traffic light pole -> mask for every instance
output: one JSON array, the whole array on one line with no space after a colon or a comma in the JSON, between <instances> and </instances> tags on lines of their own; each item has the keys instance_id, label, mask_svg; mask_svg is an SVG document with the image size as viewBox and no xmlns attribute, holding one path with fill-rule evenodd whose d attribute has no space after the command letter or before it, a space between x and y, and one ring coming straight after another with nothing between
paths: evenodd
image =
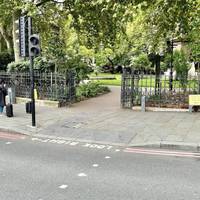
<instances>
[{"instance_id":1,"label":"traffic light pole","mask_svg":"<svg viewBox=\"0 0 200 200\"><path fill-rule=\"evenodd\" d=\"M35 103L34 90L35 87L34 82L34 56L31 56L31 54L29 51L30 67L30 72L31 88L31 103L32 119L32 126L35 127L36 125L35 107ZM32 18L30 17L28 17L28 28L29 38L32 34Z\"/></svg>"}]
</instances>

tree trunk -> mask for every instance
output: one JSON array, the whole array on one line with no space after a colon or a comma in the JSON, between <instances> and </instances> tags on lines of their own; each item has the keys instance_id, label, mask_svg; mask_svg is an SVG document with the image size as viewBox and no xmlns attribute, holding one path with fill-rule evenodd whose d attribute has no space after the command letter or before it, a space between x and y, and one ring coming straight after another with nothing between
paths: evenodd
<instances>
[{"instance_id":1,"label":"tree trunk","mask_svg":"<svg viewBox=\"0 0 200 200\"><path fill-rule=\"evenodd\" d=\"M7 30L6 31L4 27L0 27L0 32L6 44L7 50L10 52L12 52L13 48L12 43L12 39L10 35L8 35Z\"/></svg>"},{"instance_id":2,"label":"tree trunk","mask_svg":"<svg viewBox=\"0 0 200 200\"><path fill-rule=\"evenodd\" d=\"M6 45L9 52L12 52L13 49L12 44L12 40L10 38L6 38L8 39L5 39Z\"/></svg>"},{"instance_id":3,"label":"tree trunk","mask_svg":"<svg viewBox=\"0 0 200 200\"><path fill-rule=\"evenodd\" d=\"M4 51L4 40L2 35L0 33L0 52Z\"/></svg>"}]
</instances>

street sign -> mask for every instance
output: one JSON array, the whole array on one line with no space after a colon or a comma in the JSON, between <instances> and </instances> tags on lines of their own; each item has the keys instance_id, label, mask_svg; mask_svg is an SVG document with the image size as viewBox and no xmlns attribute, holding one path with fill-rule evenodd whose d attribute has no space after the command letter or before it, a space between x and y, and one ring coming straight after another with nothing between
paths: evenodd
<instances>
[{"instance_id":1,"label":"street sign","mask_svg":"<svg viewBox=\"0 0 200 200\"><path fill-rule=\"evenodd\" d=\"M20 55L22 57L27 57L29 56L28 45L28 23L27 16L21 16L19 19L19 39Z\"/></svg>"},{"instance_id":2,"label":"street sign","mask_svg":"<svg viewBox=\"0 0 200 200\"><path fill-rule=\"evenodd\" d=\"M192 106L200 106L200 95L189 95L189 105Z\"/></svg>"}]
</instances>

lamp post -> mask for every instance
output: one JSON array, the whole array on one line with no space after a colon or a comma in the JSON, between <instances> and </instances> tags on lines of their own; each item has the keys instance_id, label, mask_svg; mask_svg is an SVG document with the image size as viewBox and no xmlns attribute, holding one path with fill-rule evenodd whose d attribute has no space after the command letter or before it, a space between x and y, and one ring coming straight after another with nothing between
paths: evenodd
<instances>
[{"instance_id":1,"label":"lamp post","mask_svg":"<svg viewBox=\"0 0 200 200\"><path fill-rule=\"evenodd\" d=\"M151 63L152 61L152 67L156 66L155 67L155 95L160 94L161 90L160 92L160 75L161 69L160 65L161 61L163 58L163 53L161 52L159 53L152 53L148 54L148 58Z\"/></svg>"}]
</instances>

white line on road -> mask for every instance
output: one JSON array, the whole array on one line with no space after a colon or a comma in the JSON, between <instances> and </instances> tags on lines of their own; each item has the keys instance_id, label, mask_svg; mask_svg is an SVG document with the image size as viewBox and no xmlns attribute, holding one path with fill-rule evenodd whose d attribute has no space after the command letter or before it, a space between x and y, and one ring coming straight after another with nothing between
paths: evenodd
<instances>
[{"instance_id":1,"label":"white line on road","mask_svg":"<svg viewBox=\"0 0 200 200\"><path fill-rule=\"evenodd\" d=\"M12 144L12 142L6 142L7 146L8 145Z\"/></svg>"},{"instance_id":2,"label":"white line on road","mask_svg":"<svg viewBox=\"0 0 200 200\"><path fill-rule=\"evenodd\" d=\"M108 156L105 156L105 159L110 159L112 157Z\"/></svg>"},{"instance_id":3,"label":"white line on road","mask_svg":"<svg viewBox=\"0 0 200 200\"><path fill-rule=\"evenodd\" d=\"M87 143L82 146L84 147L92 148L101 149L105 149L109 150L113 148L113 146L107 145L95 144L89 143Z\"/></svg>"},{"instance_id":4,"label":"white line on road","mask_svg":"<svg viewBox=\"0 0 200 200\"><path fill-rule=\"evenodd\" d=\"M61 189L65 189L69 186L67 185L62 185L58 187Z\"/></svg>"},{"instance_id":5,"label":"white line on road","mask_svg":"<svg viewBox=\"0 0 200 200\"><path fill-rule=\"evenodd\" d=\"M114 151L119 152L120 152L120 149L117 149Z\"/></svg>"},{"instance_id":6,"label":"white line on road","mask_svg":"<svg viewBox=\"0 0 200 200\"><path fill-rule=\"evenodd\" d=\"M81 177L85 177L88 176L84 173L79 173L78 176Z\"/></svg>"},{"instance_id":7,"label":"white line on road","mask_svg":"<svg viewBox=\"0 0 200 200\"><path fill-rule=\"evenodd\" d=\"M91 165L94 167L98 167L100 165L96 164Z\"/></svg>"}]
</instances>

